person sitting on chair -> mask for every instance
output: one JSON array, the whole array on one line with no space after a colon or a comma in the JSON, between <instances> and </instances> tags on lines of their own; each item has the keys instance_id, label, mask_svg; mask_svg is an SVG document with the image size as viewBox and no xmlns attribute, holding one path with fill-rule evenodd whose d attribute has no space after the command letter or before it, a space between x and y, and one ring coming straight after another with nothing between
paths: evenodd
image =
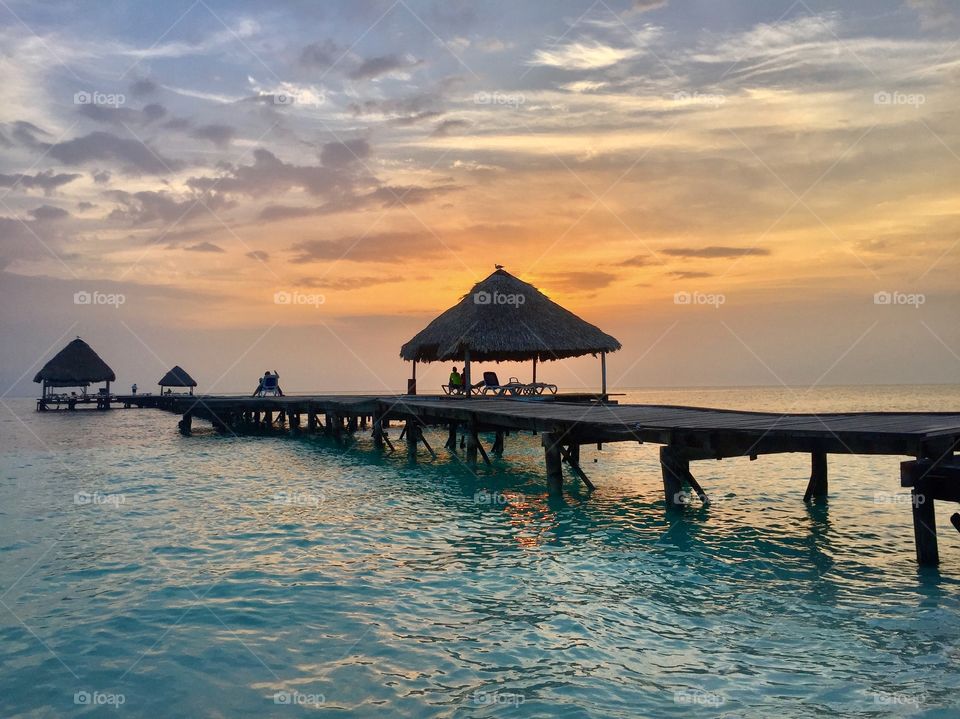
<instances>
[{"instance_id":1,"label":"person sitting on chair","mask_svg":"<svg viewBox=\"0 0 960 719\"><path fill-rule=\"evenodd\" d=\"M448 383L449 389L451 394L459 394L463 392L463 379L458 370L457 367L453 367L452 371L449 377Z\"/></svg>"}]
</instances>

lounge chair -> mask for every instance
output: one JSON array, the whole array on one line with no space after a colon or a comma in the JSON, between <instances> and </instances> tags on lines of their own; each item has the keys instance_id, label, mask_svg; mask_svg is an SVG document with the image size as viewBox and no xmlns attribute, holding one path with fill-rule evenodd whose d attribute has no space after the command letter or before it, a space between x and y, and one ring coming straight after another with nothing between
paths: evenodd
<instances>
[{"instance_id":1,"label":"lounge chair","mask_svg":"<svg viewBox=\"0 0 960 719\"><path fill-rule=\"evenodd\" d=\"M538 382L525 383L514 377L510 377L506 384L501 384L495 372L484 372L484 381L479 384L482 395L493 394L497 396L533 396L540 395L547 391L553 394L557 393L557 386L553 384Z\"/></svg>"},{"instance_id":2,"label":"lounge chair","mask_svg":"<svg viewBox=\"0 0 960 719\"><path fill-rule=\"evenodd\" d=\"M255 393L255 396L282 396L282 392L279 387L279 376L275 374L271 374L269 375L265 375L261 378L260 385Z\"/></svg>"}]
</instances>

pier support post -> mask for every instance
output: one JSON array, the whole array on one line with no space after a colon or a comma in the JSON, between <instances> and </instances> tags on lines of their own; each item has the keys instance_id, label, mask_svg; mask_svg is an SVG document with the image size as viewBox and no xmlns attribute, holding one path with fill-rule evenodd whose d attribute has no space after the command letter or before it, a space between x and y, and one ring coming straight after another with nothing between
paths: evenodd
<instances>
[{"instance_id":1,"label":"pier support post","mask_svg":"<svg viewBox=\"0 0 960 719\"><path fill-rule=\"evenodd\" d=\"M477 464L479 440L475 421L471 422L467 429L466 436L466 459L469 466L473 467Z\"/></svg>"},{"instance_id":2,"label":"pier support post","mask_svg":"<svg viewBox=\"0 0 960 719\"><path fill-rule=\"evenodd\" d=\"M911 500L917 562L922 566L937 566L939 562L938 540L936 530L935 503L933 498L927 489L925 481L919 480L911 490Z\"/></svg>"},{"instance_id":3,"label":"pier support post","mask_svg":"<svg viewBox=\"0 0 960 719\"><path fill-rule=\"evenodd\" d=\"M183 436L190 436L192 428L192 414L188 412L183 415L181 420L178 424L178 429Z\"/></svg>"},{"instance_id":4,"label":"pier support post","mask_svg":"<svg viewBox=\"0 0 960 719\"><path fill-rule=\"evenodd\" d=\"M826 499L828 494L828 474L827 453L820 451L811 453L811 476L804 497L804 501L808 502L812 499Z\"/></svg>"},{"instance_id":5,"label":"pier support post","mask_svg":"<svg viewBox=\"0 0 960 719\"><path fill-rule=\"evenodd\" d=\"M501 430L497 430L495 434L495 439L493 444L491 450L495 455L500 456L503 454L504 448L504 432Z\"/></svg>"},{"instance_id":6,"label":"pier support post","mask_svg":"<svg viewBox=\"0 0 960 719\"><path fill-rule=\"evenodd\" d=\"M929 460L921 459L901 462L901 486L911 488L911 503L917 563L922 566L937 566L939 562L939 555L936 529L934 493L931 480L928 476L934 463Z\"/></svg>"},{"instance_id":7,"label":"pier support post","mask_svg":"<svg viewBox=\"0 0 960 719\"><path fill-rule=\"evenodd\" d=\"M457 435L457 422L450 422L448 429L448 437L445 448L455 452L456 451Z\"/></svg>"},{"instance_id":8,"label":"pier support post","mask_svg":"<svg viewBox=\"0 0 960 719\"><path fill-rule=\"evenodd\" d=\"M308 411L307 427L309 432L312 433L316 432L317 426L317 416L312 410Z\"/></svg>"},{"instance_id":9,"label":"pier support post","mask_svg":"<svg viewBox=\"0 0 960 719\"><path fill-rule=\"evenodd\" d=\"M378 414L374 414L372 422L373 425L372 430L372 436L375 448L379 450L382 450L384 446L384 434L381 416Z\"/></svg>"},{"instance_id":10,"label":"pier support post","mask_svg":"<svg viewBox=\"0 0 960 719\"><path fill-rule=\"evenodd\" d=\"M563 480L561 446L559 434L551 432L542 434L542 444L544 448L545 462L547 478L548 491L551 496L562 496Z\"/></svg>"},{"instance_id":11,"label":"pier support post","mask_svg":"<svg viewBox=\"0 0 960 719\"><path fill-rule=\"evenodd\" d=\"M408 419L405 425L405 436L406 440L408 457L415 460L416 456L420 429L418 424L414 420Z\"/></svg>"},{"instance_id":12,"label":"pier support post","mask_svg":"<svg viewBox=\"0 0 960 719\"><path fill-rule=\"evenodd\" d=\"M666 506L669 509L683 507L682 486L689 473L689 459L685 457L681 449L672 445L667 445L660 448L660 458Z\"/></svg>"}]
</instances>

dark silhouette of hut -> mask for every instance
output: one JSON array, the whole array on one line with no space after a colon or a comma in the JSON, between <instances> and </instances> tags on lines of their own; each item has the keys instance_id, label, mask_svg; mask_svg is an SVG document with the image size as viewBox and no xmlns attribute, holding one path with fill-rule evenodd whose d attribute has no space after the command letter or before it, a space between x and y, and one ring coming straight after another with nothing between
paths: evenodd
<instances>
[{"instance_id":1,"label":"dark silhouette of hut","mask_svg":"<svg viewBox=\"0 0 960 719\"><path fill-rule=\"evenodd\" d=\"M415 393L416 362L458 361L464 364L464 384L470 394L470 364L477 361L533 361L533 381L536 382L537 362L576 357L590 354L601 358L601 394L606 395L606 353L622 349L618 340L554 302L532 285L521 280L498 266L496 271L478 283L456 304L435 319L401 348L400 354L403 359L413 362L413 374L408 392Z\"/></svg>"},{"instance_id":2,"label":"dark silhouette of hut","mask_svg":"<svg viewBox=\"0 0 960 719\"><path fill-rule=\"evenodd\" d=\"M93 349L78 336L44 365L34 378L34 382L42 383L42 399L38 406L45 403L50 388L74 387L82 388L83 395L87 395L87 387L94 383L105 382L105 386L99 393L109 398L110 383L116 379L115 373ZM108 400L105 407L109 408Z\"/></svg>"},{"instance_id":3,"label":"dark silhouette of hut","mask_svg":"<svg viewBox=\"0 0 960 719\"><path fill-rule=\"evenodd\" d=\"M184 370L179 365L174 367L161 378L158 383L160 387L160 393L162 396L164 387L190 387L190 395L193 395L193 388L197 386L196 381Z\"/></svg>"}]
</instances>

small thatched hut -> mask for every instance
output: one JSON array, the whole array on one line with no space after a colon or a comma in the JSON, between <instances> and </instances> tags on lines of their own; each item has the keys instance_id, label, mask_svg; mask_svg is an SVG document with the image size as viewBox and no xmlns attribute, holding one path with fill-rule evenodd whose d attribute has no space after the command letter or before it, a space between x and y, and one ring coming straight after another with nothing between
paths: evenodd
<instances>
[{"instance_id":1,"label":"small thatched hut","mask_svg":"<svg viewBox=\"0 0 960 719\"><path fill-rule=\"evenodd\" d=\"M458 303L440 315L401 348L400 354L403 359L413 362L414 388L417 362L460 361L465 365L464 385L470 388L470 363L474 361L533 361L533 377L536 382L536 361L564 359L586 355L601 355L602 393L606 394L605 354L622 348L619 341L554 302L532 285L517 278L498 266L497 270L474 286Z\"/></svg>"},{"instance_id":2,"label":"small thatched hut","mask_svg":"<svg viewBox=\"0 0 960 719\"><path fill-rule=\"evenodd\" d=\"M196 382L187 372L178 365L169 370L159 381L160 391L162 395L164 387L189 387L191 396L193 393L193 388L197 386Z\"/></svg>"},{"instance_id":3,"label":"small thatched hut","mask_svg":"<svg viewBox=\"0 0 960 719\"><path fill-rule=\"evenodd\" d=\"M43 397L46 398L48 387L81 387L86 394L86 389L91 383L105 382L105 392L109 394L110 382L115 381L116 377L114 372L86 342L77 337L44 365L34 378L34 382L42 383Z\"/></svg>"}]
</instances>

